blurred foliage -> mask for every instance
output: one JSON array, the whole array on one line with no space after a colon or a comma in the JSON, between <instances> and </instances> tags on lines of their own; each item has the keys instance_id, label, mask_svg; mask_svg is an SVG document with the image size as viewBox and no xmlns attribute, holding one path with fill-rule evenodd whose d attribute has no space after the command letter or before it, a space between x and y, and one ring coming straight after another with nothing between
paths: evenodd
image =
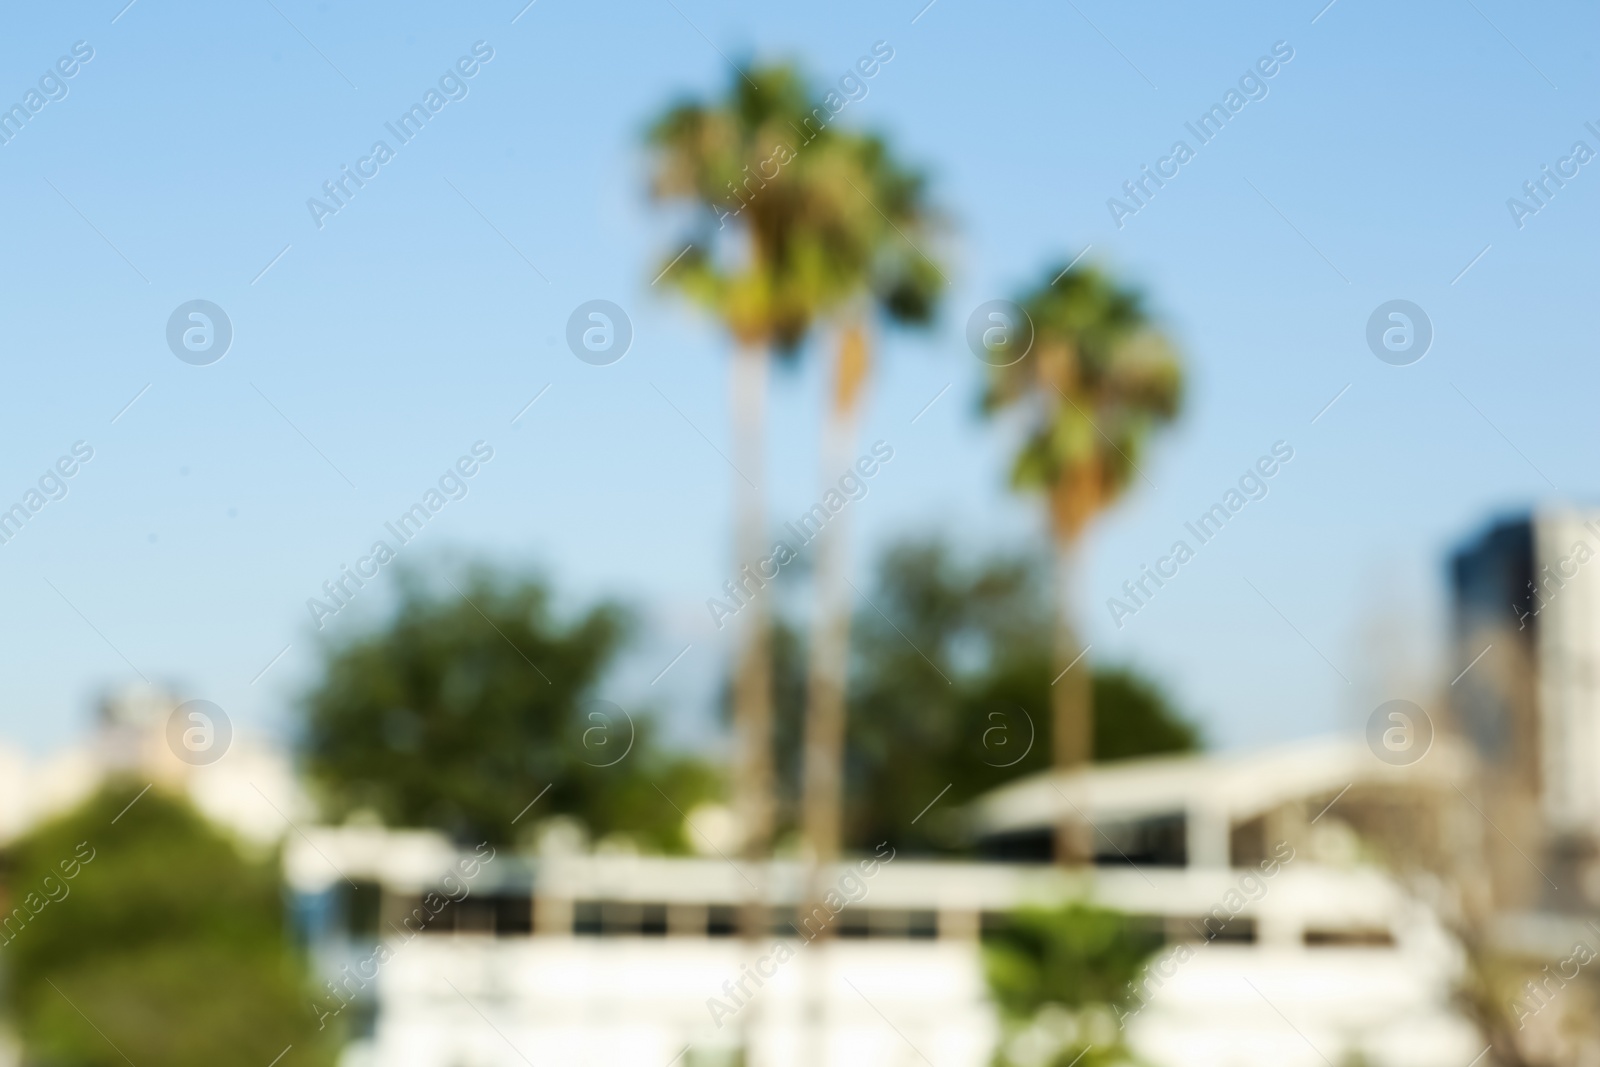
<instances>
[{"instance_id":1,"label":"blurred foliage","mask_svg":"<svg viewBox=\"0 0 1600 1067\"><path fill-rule=\"evenodd\" d=\"M848 847L869 849L883 839L912 852L960 849L960 828L954 817L959 806L1015 778L1048 769L1050 751L1051 615L1048 563L1029 557L994 557L967 562L940 540L900 542L881 558L876 583L856 618L847 730L845 840ZM1201 743L1200 731L1174 708L1157 685L1129 668L1096 669L1094 758L1103 761L1197 750ZM805 684L803 644L794 627L780 624L774 636L776 751L780 804L791 827L798 788ZM916 818L948 783L950 789L923 818Z\"/></svg>"},{"instance_id":2,"label":"blurred foliage","mask_svg":"<svg viewBox=\"0 0 1600 1067\"><path fill-rule=\"evenodd\" d=\"M657 201L690 208L691 224L658 269L668 284L720 320L742 346L773 346L780 356L793 357L816 319L866 290L895 320L925 322L945 281L937 266L913 246L917 236L926 244L940 224L925 203L926 177L896 162L883 138L839 127L821 96L792 64L757 64L731 74L725 94L708 99L685 97L669 105L649 126L650 192Z\"/></svg>"},{"instance_id":3,"label":"blurred foliage","mask_svg":"<svg viewBox=\"0 0 1600 1067\"><path fill-rule=\"evenodd\" d=\"M1007 1035L995 1060L1001 1065L1024 1062L1039 1067L1063 1067L1074 1062L1091 1065L1127 1062L1117 1017L1137 1004L1130 986L1141 974L1146 961L1164 943L1160 932L1115 911L1076 903L1053 909L1027 908L1011 913L1004 927L984 940L984 963L990 991L1000 1008Z\"/></svg>"},{"instance_id":4,"label":"blurred foliage","mask_svg":"<svg viewBox=\"0 0 1600 1067\"><path fill-rule=\"evenodd\" d=\"M111 785L76 812L36 829L8 850L5 907L39 911L0 951L9 986L7 998L31 1064L120 1067L128 1062L176 1067L211 1067L219 1063L267 1064L292 1044L295 1067L333 1063L332 1029L319 1034L301 961L289 948L278 870L273 862L246 860L229 840L182 801L153 789L135 803L141 784Z\"/></svg>"},{"instance_id":5,"label":"blurred foliage","mask_svg":"<svg viewBox=\"0 0 1600 1067\"><path fill-rule=\"evenodd\" d=\"M1183 395L1183 370L1173 343L1153 324L1142 293L1091 265L1068 269L1057 265L1042 273L1038 284L1017 300L1031 321L1035 336L1027 357L993 367L983 402L985 411L1017 406L1027 423L1026 440L1013 461L1012 480L1018 488L1044 491L1050 498L1054 533L1061 542L1075 541L1095 515L1117 500L1132 483L1153 430L1176 419Z\"/></svg>"},{"instance_id":6,"label":"blurred foliage","mask_svg":"<svg viewBox=\"0 0 1600 1067\"><path fill-rule=\"evenodd\" d=\"M1095 709L1093 757L1097 762L1199 750L1202 739L1198 727L1178 714L1162 690L1150 679L1126 667L1095 668L1093 675L1093 705Z\"/></svg>"},{"instance_id":7,"label":"blurred foliage","mask_svg":"<svg viewBox=\"0 0 1600 1067\"><path fill-rule=\"evenodd\" d=\"M1146 959L1164 942L1158 931L1144 929L1120 912L1076 903L1053 909L1025 908L1010 914L1003 928L985 939L985 966L991 990L1003 1012L1012 1017L1028 1017L1050 1002L1074 1008L1090 1004L1127 1006L1131 999L1127 986L1138 976Z\"/></svg>"},{"instance_id":8,"label":"blurred foliage","mask_svg":"<svg viewBox=\"0 0 1600 1067\"><path fill-rule=\"evenodd\" d=\"M595 835L626 834L643 847L669 851L684 849L682 810L719 791L716 773L701 761L667 755L654 742L648 716L594 699L595 690L630 630L624 612L609 603L593 607L568 622L554 616L551 591L539 581L477 568L460 587L436 596L412 573L402 573L399 607L385 626L327 648L322 679L304 699L303 749L309 773L334 818L369 810L389 825L435 827L459 841L503 843L552 814L575 815ZM526 805L548 787L532 817L512 826Z\"/></svg>"}]
</instances>

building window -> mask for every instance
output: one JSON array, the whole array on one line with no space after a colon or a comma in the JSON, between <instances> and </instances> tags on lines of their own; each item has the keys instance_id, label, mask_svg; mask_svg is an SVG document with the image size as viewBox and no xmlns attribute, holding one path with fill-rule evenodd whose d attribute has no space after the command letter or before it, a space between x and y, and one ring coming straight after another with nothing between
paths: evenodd
<instances>
[{"instance_id":1,"label":"building window","mask_svg":"<svg viewBox=\"0 0 1600 1067\"><path fill-rule=\"evenodd\" d=\"M1310 928L1304 931L1304 944L1309 947L1392 948L1395 943L1392 933L1388 929L1373 927L1352 927L1348 928Z\"/></svg>"}]
</instances>

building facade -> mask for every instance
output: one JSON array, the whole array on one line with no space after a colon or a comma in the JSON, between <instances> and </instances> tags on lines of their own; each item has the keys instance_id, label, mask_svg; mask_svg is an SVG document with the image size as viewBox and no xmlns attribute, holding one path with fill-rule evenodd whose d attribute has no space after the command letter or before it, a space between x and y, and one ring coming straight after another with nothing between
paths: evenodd
<instances>
[{"instance_id":1,"label":"building facade","mask_svg":"<svg viewBox=\"0 0 1600 1067\"><path fill-rule=\"evenodd\" d=\"M1021 841L1055 826L1065 797L1113 842L1093 868L1067 870L1044 863L918 860L883 849L825 873L834 903L805 916L798 911L807 871L796 861L748 865L716 857L680 858L551 851L531 857L455 848L432 834L349 827L316 829L286 842L286 872L328 985L320 1009L358 1022L347 1067L482 1067L608 1063L837 1067L895 1064L988 1067L999 1043L1013 1043L1017 1063L1076 1028L1101 1026L1152 1065L1237 1065L1334 1062L1461 1067L1484 1047L1451 1002L1462 968L1461 953L1429 908L1363 855L1353 824L1401 779L1358 743L1332 740L1239 756L1188 756L1026 779L984 800L972 814L979 841ZM1072 901L1115 908L1162 932L1164 939L1123 1020L1052 1017L1018 1031L1006 1026L987 993L983 943L1016 908ZM755 941L737 935L737 913L754 896L764 902L769 926ZM1149 855L1122 855L1118 843L1154 842Z\"/></svg>"},{"instance_id":2,"label":"building facade","mask_svg":"<svg viewBox=\"0 0 1600 1067\"><path fill-rule=\"evenodd\" d=\"M1571 911L1586 899L1600 899L1600 868L1595 867L1595 843L1600 827L1600 709L1600 513L1550 509L1497 523L1455 552L1449 564L1453 606L1453 678L1450 703L1459 733L1471 742L1482 770L1486 801L1502 815L1504 833L1538 856L1548 878L1532 881L1525 872L1501 880L1498 890L1507 906ZM1550 882L1582 888L1582 892L1550 892ZM1517 869L1513 855L1507 869Z\"/></svg>"}]
</instances>

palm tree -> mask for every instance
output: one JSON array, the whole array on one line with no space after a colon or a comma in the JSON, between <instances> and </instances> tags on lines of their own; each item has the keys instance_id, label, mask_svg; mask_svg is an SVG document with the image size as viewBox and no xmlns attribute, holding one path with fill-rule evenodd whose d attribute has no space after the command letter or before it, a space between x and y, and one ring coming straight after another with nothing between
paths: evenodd
<instances>
[{"instance_id":1,"label":"palm tree","mask_svg":"<svg viewBox=\"0 0 1600 1067\"><path fill-rule=\"evenodd\" d=\"M833 483L849 470L862 389L871 372L873 318L880 317L905 324L924 324L931 319L935 301L946 280L935 262L924 254L936 221L926 198L924 176L898 163L882 137L842 133L831 148L830 170L849 184L856 195L853 240L840 261L856 291L842 311L821 453L823 485ZM815 601L807 683L802 824L813 862L811 898L821 898L816 874L838 857L841 833L843 750L850 611L847 584L848 509L822 528L818 536Z\"/></svg>"},{"instance_id":2,"label":"palm tree","mask_svg":"<svg viewBox=\"0 0 1600 1067\"><path fill-rule=\"evenodd\" d=\"M1092 759L1093 717L1089 669L1071 670L1084 653L1071 616L1082 536L1095 517L1114 503L1142 473L1137 463L1153 429L1176 418L1182 394L1182 370L1173 347L1152 324L1139 291L1127 288L1093 267L1050 272L1044 282L1017 301L1033 322L1033 346L1021 360L993 369L983 405L988 412L1009 406L1021 409L1026 423L1025 439L1013 462L1012 481L1017 488L1044 493L1057 562L1056 677L1052 692L1053 762L1058 771L1074 768ZM1073 820L1064 819L1057 835L1057 856L1066 863L1088 859L1090 843Z\"/></svg>"},{"instance_id":3,"label":"palm tree","mask_svg":"<svg viewBox=\"0 0 1600 1067\"><path fill-rule=\"evenodd\" d=\"M771 356L793 357L819 316L853 292L855 271L851 264L859 243L859 197L842 178L834 131L812 116L829 114L790 66L753 67L734 77L725 95L712 101L688 100L671 105L649 128L654 198L689 204L695 219L679 253L665 255L659 277L723 323L735 343L731 383L736 481L736 570L754 573L764 555L765 514L761 488L766 383ZM743 824L743 855L756 860L767 853L773 825L771 723L770 611L759 592L744 610L732 693L736 741L735 806ZM760 918L754 906L746 909L746 933L754 934Z\"/></svg>"}]
</instances>

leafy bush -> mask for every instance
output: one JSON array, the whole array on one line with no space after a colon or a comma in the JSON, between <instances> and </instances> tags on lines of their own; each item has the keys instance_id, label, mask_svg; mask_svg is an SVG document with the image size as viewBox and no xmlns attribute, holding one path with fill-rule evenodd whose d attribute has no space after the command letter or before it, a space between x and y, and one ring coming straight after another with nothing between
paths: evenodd
<instances>
[{"instance_id":1,"label":"leafy bush","mask_svg":"<svg viewBox=\"0 0 1600 1067\"><path fill-rule=\"evenodd\" d=\"M277 866L251 861L184 802L154 789L132 804L142 785L119 784L108 787L79 810L32 832L9 851L6 880L8 908L39 909L0 951L8 982L9 1002L30 1063L120 1067L128 1062L176 1067L209 1067L225 1061L265 1065L293 1045L293 1067L312 1067L333 1062L332 1032L317 1032L303 963L289 947Z\"/></svg>"},{"instance_id":2,"label":"leafy bush","mask_svg":"<svg viewBox=\"0 0 1600 1067\"><path fill-rule=\"evenodd\" d=\"M1000 1008L1006 1034L995 1061L1002 1067L1064 1067L1081 1055L1080 1067L1119 1063L1128 1060L1118 1020L1134 1000L1129 985L1139 976L1147 959L1163 943L1160 933L1116 911L1075 903L1054 909L1028 908L1013 913L1004 927L984 941L985 966L990 990Z\"/></svg>"}]
</instances>

